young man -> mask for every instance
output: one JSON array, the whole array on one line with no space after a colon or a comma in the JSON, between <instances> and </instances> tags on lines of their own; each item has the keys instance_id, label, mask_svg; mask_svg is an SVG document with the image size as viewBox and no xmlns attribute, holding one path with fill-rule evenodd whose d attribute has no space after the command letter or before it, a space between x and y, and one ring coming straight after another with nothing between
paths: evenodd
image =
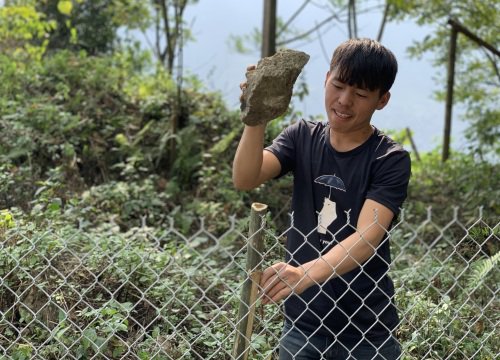
<instances>
[{"instance_id":1,"label":"young man","mask_svg":"<svg viewBox=\"0 0 500 360\"><path fill-rule=\"evenodd\" d=\"M343 43L335 50L325 82L325 106L328 119L327 124L302 120L286 128L268 148L263 148L265 125L245 128L236 153L233 166L233 182L238 189L252 189L273 178L292 172L294 176L292 203L292 225L287 234L287 261L275 264L264 271L261 282L263 304L285 300L285 324L280 345L280 359L398 359L402 350L392 334L399 321L393 302L394 287L387 274L391 260L387 234L406 196L410 172L410 157L403 148L370 124L374 111L384 109L390 98L390 89L397 73L397 63L393 53L374 40L354 39Z\"/></svg>"}]
</instances>

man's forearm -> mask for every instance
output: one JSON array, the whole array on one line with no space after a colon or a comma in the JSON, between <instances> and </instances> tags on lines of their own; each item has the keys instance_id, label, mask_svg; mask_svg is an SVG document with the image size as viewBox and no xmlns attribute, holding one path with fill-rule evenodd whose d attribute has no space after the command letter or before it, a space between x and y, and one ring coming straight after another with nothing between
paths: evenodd
<instances>
[{"instance_id":1,"label":"man's forearm","mask_svg":"<svg viewBox=\"0 0 500 360\"><path fill-rule=\"evenodd\" d=\"M334 247L327 253L318 258L303 264L297 267L282 262L275 264L264 271L261 280L260 285L263 290L264 295L262 300L264 304L275 302L287 297L291 293L300 294L308 288L314 285L323 283L331 278L343 275L359 266L373 255L375 248L381 240L375 241L378 237L367 243L366 233L361 237L359 233L354 233L339 244ZM375 236L371 232L369 236Z\"/></svg>"},{"instance_id":2,"label":"man's forearm","mask_svg":"<svg viewBox=\"0 0 500 360\"><path fill-rule=\"evenodd\" d=\"M313 260L296 267L287 263L280 262L271 266L264 271L261 280L260 285L263 290L263 303L276 302L285 298L292 292L300 294L311 286L322 283L334 277L340 276L358 267L371 257L387 232L394 215L392 211L383 205L373 200L366 199L358 218L357 231L342 241L325 254Z\"/></svg>"},{"instance_id":3,"label":"man's forearm","mask_svg":"<svg viewBox=\"0 0 500 360\"><path fill-rule=\"evenodd\" d=\"M257 186L260 173L263 161L263 151L265 131L266 125L260 125L258 126L245 126L244 130L235 155L233 165L233 182L236 188L241 189L251 189Z\"/></svg>"},{"instance_id":4,"label":"man's forearm","mask_svg":"<svg viewBox=\"0 0 500 360\"><path fill-rule=\"evenodd\" d=\"M311 285L322 283L334 277L340 276L358 267L372 256L384 235L384 230L374 223L373 227L362 233L356 232L352 234L344 240L335 246L325 254L316 259L302 265L306 273L306 281Z\"/></svg>"}]
</instances>

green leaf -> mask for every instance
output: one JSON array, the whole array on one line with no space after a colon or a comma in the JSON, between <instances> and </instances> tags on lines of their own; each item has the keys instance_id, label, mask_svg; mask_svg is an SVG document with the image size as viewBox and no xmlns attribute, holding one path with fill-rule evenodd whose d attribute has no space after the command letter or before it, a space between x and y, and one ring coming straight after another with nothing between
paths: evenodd
<instances>
[{"instance_id":1,"label":"green leaf","mask_svg":"<svg viewBox=\"0 0 500 360\"><path fill-rule=\"evenodd\" d=\"M48 206L47 208L50 212L51 211L55 212L60 210L62 206L62 200L59 198L54 198Z\"/></svg>"},{"instance_id":2,"label":"green leaf","mask_svg":"<svg viewBox=\"0 0 500 360\"><path fill-rule=\"evenodd\" d=\"M86 350L90 348L91 344L95 343L98 337L96 331L92 328L88 328L84 330L82 340L82 345L84 350Z\"/></svg>"},{"instance_id":3,"label":"green leaf","mask_svg":"<svg viewBox=\"0 0 500 360\"><path fill-rule=\"evenodd\" d=\"M63 310L59 309L58 314L58 319L61 324L67 317L66 313Z\"/></svg>"},{"instance_id":4,"label":"green leaf","mask_svg":"<svg viewBox=\"0 0 500 360\"><path fill-rule=\"evenodd\" d=\"M210 150L211 153L215 155L219 155L225 152L233 142L236 137L237 136L238 136L241 131L239 128L230 132L217 142Z\"/></svg>"},{"instance_id":5,"label":"green leaf","mask_svg":"<svg viewBox=\"0 0 500 360\"><path fill-rule=\"evenodd\" d=\"M63 14L68 16L71 14L73 6L71 1L69 0L60 0L58 3L57 7L59 12Z\"/></svg>"},{"instance_id":6,"label":"green leaf","mask_svg":"<svg viewBox=\"0 0 500 360\"><path fill-rule=\"evenodd\" d=\"M112 356L113 354L113 358L117 358L119 357L125 352L126 348L122 346L120 346L113 349L113 351Z\"/></svg>"}]
</instances>

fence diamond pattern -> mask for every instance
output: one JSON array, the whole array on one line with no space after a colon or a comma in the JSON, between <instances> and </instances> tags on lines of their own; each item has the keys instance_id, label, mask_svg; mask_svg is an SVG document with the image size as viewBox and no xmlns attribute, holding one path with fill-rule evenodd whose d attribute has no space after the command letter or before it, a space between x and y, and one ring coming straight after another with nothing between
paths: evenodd
<instances>
[{"instance_id":1,"label":"fence diamond pattern","mask_svg":"<svg viewBox=\"0 0 500 360\"><path fill-rule=\"evenodd\" d=\"M213 228L202 220L197 231L188 235L173 221L162 230L143 227L122 231L113 223L94 228L59 226L42 230L31 224L20 224L10 228L0 228L0 359L233 359L237 337L248 336L245 352L249 359L276 359L284 316L281 304L261 306L259 301L252 302L249 311L255 309L251 336L242 332L238 311L245 284L255 271L284 259L286 234L291 228L279 233L268 225L264 216L259 223L259 231L263 236L262 261L251 271L247 270L247 254L254 235L249 235L245 220L230 219L225 230ZM430 210L426 219L403 215L388 234L393 258L390 273L396 288L394 300L401 319L396 335L402 345L402 359L495 359L499 357L499 327L498 272L500 222L485 220L480 212L476 219L460 220L456 211L447 223L435 223Z\"/></svg>"}]
</instances>

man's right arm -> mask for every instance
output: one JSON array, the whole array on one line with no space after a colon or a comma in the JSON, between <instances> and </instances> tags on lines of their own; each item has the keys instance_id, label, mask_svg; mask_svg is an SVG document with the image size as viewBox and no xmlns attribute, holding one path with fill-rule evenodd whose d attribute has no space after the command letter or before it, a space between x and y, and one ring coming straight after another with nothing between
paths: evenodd
<instances>
[{"instance_id":1,"label":"man's right arm","mask_svg":"<svg viewBox=\"0 0 500 360\"><path fill-rule=\"evenodd\" d=\"M236 152L233 164L233 183L236 188L240 190L251 190L257 187L263 183L279 175L281 171L281 165L277 157L269 151L264 151L264 140L266 125L259 125L257 126L245 126L243 133Z\"/></svg>"}]
</instances>

